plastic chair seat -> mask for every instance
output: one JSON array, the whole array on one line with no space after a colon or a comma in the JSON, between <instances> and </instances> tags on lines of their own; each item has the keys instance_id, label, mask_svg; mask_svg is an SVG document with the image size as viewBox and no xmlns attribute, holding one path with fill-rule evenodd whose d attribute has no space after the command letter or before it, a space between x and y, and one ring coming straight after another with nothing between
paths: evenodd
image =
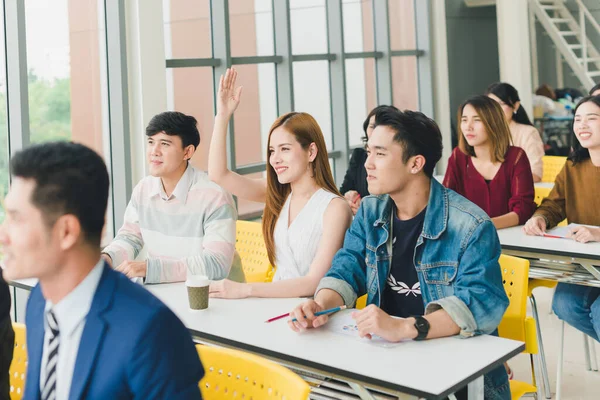
<instances>
[{"instance_id":1,"label":"plastic chair seat","mask_svg":"<svg viewBox=\"0 0 600 400\"><path fill-rule=\"evenodd\" d=\"M236 399L271 399L304 400L308 399L311 387L303 379L293 372L280 365L256 355L235 350L202 345L197 345L196 348L205 370L205 375L199 383L203 398L207 400Z\"/></svg>"}]
</instances>

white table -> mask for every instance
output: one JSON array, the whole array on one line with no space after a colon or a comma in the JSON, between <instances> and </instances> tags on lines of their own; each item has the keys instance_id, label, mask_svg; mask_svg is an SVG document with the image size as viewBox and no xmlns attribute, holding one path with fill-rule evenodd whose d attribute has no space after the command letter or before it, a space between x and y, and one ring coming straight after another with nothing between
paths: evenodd
<instances>
[{"instance_id":1,"label":"white table","mask_svg":"<svg viewBox=\"0 0 600 400\"><path fill-rule=\"evenodd\" d=\"M435 399L442 398L473 381L523 350L523 343L490 336L484 336L467 339L448 338L419 342L410 341L393 348L382 348L324 329L313 330L300 334L290 330L285 319L266 324L265 320L289 311L303 300L299 299L262 299L224 300L210 299L209 309L201 312L189 311L186 290L183 284L147 285L149 290L171 308L180 318L196 338L216 344L232 347L255 353L292 366L397 395L404 394ZM481 379L477 384L483 385Z\"/></svg>"},{"instance_id":2,"label":"white table","mask_svg":"<svg viewBox=\"0 0 600 400\"><path fill-rule=\"evenodd\" d=\"M561 239L533 236L529 236L524 233L521 226L497 230L503 253L505 254L532 259L530 263L530 277L590 286L600 287L600 243L579 243L569 239Z\"/></svg>"},{"instance_id":3,"label":"white table","mask_svg":"<svg viewBox=\"0 0 600 400\"><path fill-rule=\"evenodd\" d=\"M145 287L170 307L183 322L196 340L251 352L304 371L349 382L363 399L374 398L363 388L370 388L402 398L424 397L430 399L442 399L469 383L469 399L483 399L483 375L523 351L524 343L491 336L483 336L466 339L447 338L418 342L409 341L392 348L379 347L323 328L299 334L290 330L285 318L268 324L265 320L289 311L304 299L254 299L234 300L210 299L208 309L203 311L189 311L186 288L182 283L170 284L148 285ZM21 280L9 284L25 289L30 288L36 280Z\"/></svg>"}]
</instances>

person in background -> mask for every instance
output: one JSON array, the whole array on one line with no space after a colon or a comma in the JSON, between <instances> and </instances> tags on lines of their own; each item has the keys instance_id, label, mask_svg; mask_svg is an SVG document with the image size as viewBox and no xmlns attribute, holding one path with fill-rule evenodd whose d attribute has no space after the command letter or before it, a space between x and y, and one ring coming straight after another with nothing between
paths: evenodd
<instances>
[{"instance_id":1,"label":"person in background","mask_svg":"<svg viewBox=\"0 0 600 400\"><path fill-rule=\"evenodd\" d=\"M459 145L451 154L443 183L447 187L466 197L484 210L491 218L497 229L524 224L531 216L535 209L533 180L530 166L525 150L510 145L511 134L503 112L499 104L487 96L475 96L464 102L459 108L458 115L460 122L458 133Z\"/></svg>"},{"instance_id":2,"label":"person in background","mask_svg":"<svg viewBox=\"0 0 600 400\"><path fill-rule=\"evenodd\" d=\"M600 82L595 85L595 86L590 89L589 94L589 95L594 96L599 96L600 94Z\"/></svg>"},{"instance_id":3,"label":"person in background","mask_svg":"<svg viewBox=\"0 0 600 400\"><path fill-rule=\"evenodd\" d=\"M367 174L364 166L367 156L366 151L364 147L360 147L353 150L347 170L342 184L339 191L343 194L355 215L360 205L361 199L369 195L367 181ZM397 107L385 105L380 105L371 110L363 124L363 130L365 134L362 141L366 144L375 126L378 113L391 109L398 111Z\"/></svg>"},{"instance_id":4,"label":"person in background","mask_svg":"<svg viewBox=\"0 0 600 400\"><path fill-rule=\"evenodd\" d=\"M532 102L534 107L541 107L544 115L556 117L561 117L570 115L570 112L566 109L564 105L557 101L557 98L554 89L548 84L544 83L544 84L537 88L532 98Z\"/></svg>"},{"instance_id":5,"label":"person in background","mask_svg":"<svg viewBox=\"0 0 600 400\"><path fill-rule=\"evenodd\" d=\"M13 356L15 335L12 327L12 323L10 315L11 303L11 299L9 289L7 284L3 278L0 267L0 400L10 400L10 385L9 370Z\"/></svg>"},{"instance_id":6,"label":"person in background","mask_svg":"<svg viewBox=\"0 0 600 400\"><path fill-rule=\"evenodd\" d=\"M146 128L146 153L150 175L141 180L134 189L125 213L124 223L114 239L103 251L103 256L108 263L131 278L140 277L147 283L159 283L185 281L188 274L204 275L211 279L223 279L229 277L243 283L244 279L240 258L235 256L235 239L237 214L232 196L216 184L210 181L206 173L193 167L190 162L200 141L196 118L177 112L164 112L153 117ZM149 256L144 260L135 260L145 246Z\"/></svg>"},{"instance_id":7,"label":"person in background","mask_svg":"<svg viewBox=\"0 0 600 400\"><path fill-rule=\"evenodd\" d=\"M173 312L147 290L111 268L101 259L100 242L106 214L109 186L108 172L102 158L92 150L80 144L65 142L50 142L29 147L11 156L10 167L12 184L5 201L6 217L0 229L0 242L3 246L5 267L2 273L6 280L37 278L39 283L31 290L26 309L26 327L28 359L24 399L60 400L73 399L202 399L198 384L204 372L189 332Z\"/></svg>"},{"instance_id":8,"label":"person in background","mask_svg":"<svg viewBox=\"0 0 600 400\"><path fill-rule=\"evenodd\" d=\"M321 281L312 300L304 302L292 311L288 323L293 330L300 331L325 324L329 318L325 315L315 317L316 312L343 305L353 307L358 296L367 295L367 307L353 314L360 336L370 338L375 334L393 343L408 339L421 340L452 336L466 338L481 334L497 334L497 327L508 305L498 262L500 245L497 233L488 216L479 208L463 197L445 188L432 177L435 166L442 154L442 136L436 123L420 112L388 110L382 113L367 145L368 156L365 164L371 196L365 198L346 235L343 248L337 253L327 274ZM484 375L484 393L487 400L510 400L510 390L506 372L500 365ZM461 389L459 399L467 394Z\"/></svg>"},{"instance_id":9,"label":"person in background","mask_svg":"<svg viewBox=\"0 0 600 400\"><path fill-rule=\"evenodd\" d=\"M543 167L544 145L540 133L533 125L521 104L518 92L513 86L507 83L498 82L493 84L488 87L485 94L499 103L509 125L513 145L522 148L526 153L530 163L534 182L540 182L543 175Z\"/></svg>"},{"instance_id":10,"label":"person in background","mask_svg":"<svg viewBox=\"0 0 600 400\"><path fill-rule=\"evenodd\" d=\"M549 229L554 227L565 218L571 223L588 225L572 228L569 235L571 239L581 243L600 242L600 196L600 96L589 96L582 99L575 108L573 130L577 139L565 165L557 176L554 186L548 197L544 199L532 218L526 223L523 229L527 235L542 235ZM558 283L554 294L552 307L555 314L562 320L580 330L600 342L600 288L563 283Z\"/></svg>"},{"instance_id":11,"label":"person in background","mask_svg":"<svg viewBox=\"0 0 600 400\"><path fill-rule=\"evenodd\" d=\"M232 67L220 79L214 128L210 146L208 169L210 179L239 197L253 201L266 203L262 219L263 233L269 260L277 269L272 283L237 283L226 279L211 284L210 293L211 297L234 298L257 297L300 297L312 295L320 280L326 273L337 250L342 246L344 235L352 219L352 213L346 201L338 192L332 175L323 134L317 122L307 113L293 112L282 115L273 124L269 132L267 150L266 179L255 179L240 175L227 168L226 142L227 124L240 103L242 87L235 87L237 72Z\"/></svg>"}]
</instances>

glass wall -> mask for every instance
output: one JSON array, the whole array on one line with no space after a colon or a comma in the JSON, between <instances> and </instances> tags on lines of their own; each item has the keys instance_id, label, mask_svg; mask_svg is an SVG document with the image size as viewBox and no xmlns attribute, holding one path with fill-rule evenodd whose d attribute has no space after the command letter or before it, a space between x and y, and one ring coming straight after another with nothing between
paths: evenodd
<instances>
[{"instance_id":1,"label":"glass wall","mask_svg":"<svg viewBox=\"0 0 600 400\"><path fill-rule=\"evenodd\" d=\"M235 170L243 174L255 174L265 170L265 151L269 128L278 115L291 111L304 111L314 116L323 131L334 169L335 180L341 181L352 148L363 145L362 123L370 110L378 104L393 104L403 109L417 109L419 105L417 60L421 53L416 47L414 0L375 1L371 0L293 0L278 2L270 0L163 0L163 11L168 101L170 109L189 113L198 118L202 141L193 163L205 169L214 115L214 100L219 76L230 66L235 66L239 73L239 84L244 86L242 101L234 117L230 138L232 152L229 156ZM263 207L240 202L240 214L253 213Z\"/></svg>"},{"instance_id":2,"label":"glass wall","mask_svg":"<svg viewBox=\"0 0 600 400\"><path fill-rule=\"evenodd\" d=\"M128 133L123 124L117 129L119 121L128 120L123 106L119 109L109 107L109 69L107 24L112 24L117 40L113 42L113 55L125 38L121 38L123 9L118 3L101 0L54 0L50 2L43 0L26 0L22 2L1 2L3 15L0 21L0 33L2 46L0 68L0 194L5 195L9 184L9 155L32 143L65 140L79 142L93 149L103 156L111 175L113 168L123 175L130 175L131 166L124 161L128 156L123 155L113 160L111 148L113 139L118 143L128 142ZM119 198L129 197L132 188L122 180L115 185L112 178L103 244L112 239L116 225L120 225L122 214L115 218L113 195L119 192ZM126 80L121 86L113 85L113 96L126 95ZM125 201L118 201L119 214L124 213ZM113 68L113 74L117 73L122 76L123 68ZM113 12L107 13L107 6Z\"/></svg>"},{"instance_id":3,"label":"glass wall","mask_svg":"<svg viewBox=\"0 0 600 400\"><path fill-rule=\"evenodd\" d=\"M4 222L5 213L3 200L7 192L10 183L9 174L9 143L8 130L7 107L6 65L5 31L4 24L4 6L0 11L0 42L3 46L0 46L0 199L3 199L0 203L0 223Z\"/></svg>"}]
</instances>

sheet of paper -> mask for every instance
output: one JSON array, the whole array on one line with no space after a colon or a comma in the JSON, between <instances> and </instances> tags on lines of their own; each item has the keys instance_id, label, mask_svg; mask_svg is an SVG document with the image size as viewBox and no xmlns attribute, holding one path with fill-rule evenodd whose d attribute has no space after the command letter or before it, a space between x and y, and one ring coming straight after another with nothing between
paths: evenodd
<instances>
[{"instance_id":1,"label":"sheet of paper","mask_svg":"<svg viewBox=\"0 0 600 400\"><path fill-rule=\"evenodd\" d=\"M545 237L562 238L567 238L567 236L572 228L580 226L585 226L580 224L571 223L566 226L554 228L548 231L544 234Z\"/></svg>"},{"instance_id":2,"label":"sheet of paper","mask_svg":"<svg viewBox=\"0 0 600 400\"><path fill-rule=\"evenodd\" d=\"M398 345L402 342L396 343L390 342L374 334L371 339L360 337L356 324L352 316L352 312L357 311L356 309L348 309L339 312L330 317L329 322L324 326L329 330L337 334L354 337L358 341L368 344L384 347L393 347Z\"/></svg>"}]
</instances>

